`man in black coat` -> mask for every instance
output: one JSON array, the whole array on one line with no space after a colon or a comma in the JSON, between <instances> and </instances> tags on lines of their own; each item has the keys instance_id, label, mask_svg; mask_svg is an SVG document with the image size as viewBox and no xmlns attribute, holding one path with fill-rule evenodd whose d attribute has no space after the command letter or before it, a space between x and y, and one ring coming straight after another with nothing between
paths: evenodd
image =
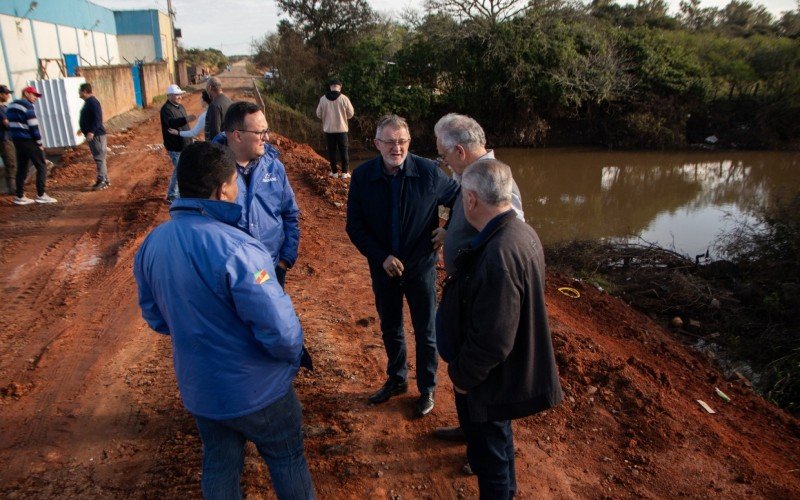
<instances>
[{"instance_id":1,"label":"man in black coat","mask_svg":"<svg viewBox=\"0 0 800 500\"><path fill-rule=\"evenodd\" d=\"M184 92L177 84L170 84L166 90L167 100L161 108L160 113L161 126L163 142L173 166L173 171L169 185L166 200L171 203L175 198L179 197L179 188L177 180L177 168L181 151L187 146L193 142L193 138L187 138L169 133L169 129L189 130L188 123L196 118L195 114L187 116L185 108L181 104Z\"/></svg>"},{"instance_id":2,"label":"man in black coat","mask_svg":"<svg viewBox=\"0 0 800 500\"><path fill-rule=\"evenodd\" d=\"M448 373L456 393L456 406L459 422L467 441L467 455L471 468L478 478L481 498L504 499L513 497L516 491L511 420L524 417L552 407L562 400L562 395L546 313L544 293L544 256L541 243L535 230L517 218L512 206L512 175L508 166L494 159L484 159L465 169L461 182L465 218L479 232L455 261L456 270L446 281L438 316L437 345L442 358L449 364Z\"/></svg>"},{"instance_id":3,"label":"man in black coat","mask_svg":"<svg viewBox=\"0 0 800 500\"><path fill-rule=\"evenodd\" d=\"M433 409L437 367L438 363L434 330L436 259L433 233L439 226L438 207L451 206L458 192L458 184L443 173L434 162L408 153L411 138L406 120L390 114L379 121L374 143L381 155L361 165L353 172L348 198L346 230L352 242L368 260L377 310L380 320L383 340L388 359L387 368L388 379L378 391L369 397L369 403L378 404L407 391L407 357L403 326L403 296L408 302L415 336L417 384L420 394L415 407L416 416L424 416Z\"/></svg>"}]
</instances>

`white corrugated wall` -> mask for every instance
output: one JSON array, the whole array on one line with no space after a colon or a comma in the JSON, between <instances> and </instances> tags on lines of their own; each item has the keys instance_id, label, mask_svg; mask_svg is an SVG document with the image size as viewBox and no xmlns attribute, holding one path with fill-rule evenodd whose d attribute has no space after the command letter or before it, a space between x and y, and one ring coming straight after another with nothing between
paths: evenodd
<instances>
[{"instance_id":1,"label":"white corrugated wall","mask_svg":"<svg viewBox=\"0 0 800 500\"><path fill-rule=\"evenodd\" d=\"M79 86L86 81L84 77L69 77L54 79L29 81L28 84L34 86L42 96L35 105L36 112L43 141L43 145L48 148L58 147L75 146L84 142L84 137L76 135L79 129L79 115L84 102L79 96Z\"/></svg>"}]
</instances>

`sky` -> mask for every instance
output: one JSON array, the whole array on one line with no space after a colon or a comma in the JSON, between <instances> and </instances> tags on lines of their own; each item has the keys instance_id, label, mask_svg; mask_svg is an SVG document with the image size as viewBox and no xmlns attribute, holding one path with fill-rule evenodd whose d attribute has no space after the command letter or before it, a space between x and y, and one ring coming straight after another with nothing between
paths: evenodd
<instances>
[{"instance_id":1,"label":"sky","mask_svg":"<svg viewBox=\"0 0 800 500\"><path fill-rule=\"evenodd\" d=\"M184 48L217 48L227 55L250 54L252 42L275 30L279 18L275 0L172 0L173 9L176 13L175 27L182 29L182 37L179 41ZM114 10L157 9L167 12L167 0L90 0L91 2ZM415 8L421 10L425 0L368 0L373 9L379 12L392 15L397 15L407 8ZM785 11L793 10L796 5L795 0L750 0L755 4L762 4L776 17ZM731 0L701 0L701 7L720 7L726 5ZM671 7L671 11L677 11L680 0L667 0ZM622 1L621 3L636 3Z\"/></svg>"}]
</instances>

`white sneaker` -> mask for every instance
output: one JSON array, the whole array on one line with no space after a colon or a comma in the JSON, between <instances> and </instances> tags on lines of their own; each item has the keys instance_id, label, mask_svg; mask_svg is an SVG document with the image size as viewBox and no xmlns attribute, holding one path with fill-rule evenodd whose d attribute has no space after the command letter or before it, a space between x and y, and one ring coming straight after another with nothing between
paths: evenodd
<instances>
[{"instance_id":1,"label":"white sneaker","mask_svg":"<svg viewBox=\"0 0 800 500\"><path fill-rule=\"evenodd\" d=\"M335 172L330 172L329 175L332 178L339 178L339 174Z\"/></svg>"},{"instance_id":2,"label":"white sneaker","mask_svg":"<svg viewBox=\"0 0 800 500\"><path fill-rule=\"evenodd\" d=\"M17 197L16 195L13 199L13 203L17 205L28 205L34 203L34 200L29 198L24 195L21 197Z\"/></svg>"},{"instance_id":3,"label":"white sneaker","mask_svg":"<svg viewBox=\"0 0 800 500\"><path fill-rule=\"evenodd\" d=\"M344 173L342 173L341 176L342 179L349 179L351 177L350 173L346 172Z\"/></svg>"},{"instance_id":4,"label":"white sneaker","mask_svg":"<svg viewBox=\"0 0 800 500\"><path fill-rule=\"evenodd\" d=\"M57 199L55 199L49 196L45 193L45 194L36 197L35 200L36 203L45 204L57 203Z\"/></svg>"}]
</instances>

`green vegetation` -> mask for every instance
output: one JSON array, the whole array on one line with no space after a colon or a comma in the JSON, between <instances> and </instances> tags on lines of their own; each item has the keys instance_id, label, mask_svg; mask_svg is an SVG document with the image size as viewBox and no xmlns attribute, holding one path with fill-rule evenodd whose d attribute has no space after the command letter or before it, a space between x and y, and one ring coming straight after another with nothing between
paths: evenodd
<instances>
[{"instance_id":1,"label":"green vegetation","mask_svg":"<svg viewBox=\"0 0 800 500\"><path fill-rule=\"evenodd\" d=\"M415 137L430 140L432 124L445 112L456 111L475 116L485 127L494 145L595 144L632 148L676 148L698 143L715 133L723 145L747 148L798 148L800 140L800 46L800 7L775 19L761 6L737 0L719 9L702 7L699 0L685 0L678 15L669 16L664 0L640 0L634 5L620 6L608 0L595 0L589 5L563 0L481 0L466 4L453 0L429 0L425 14L410 12L400 21L381 19L364 0L276 0L289 19L281 22L277 33L267 35L255 45L255 64L279 70L280 77L269 88L278 101L311 116L328 77L339 76L357 111L356 133L367 135L378 115L393 111L410 119Z\"/></svg>"},{"instance_id":2,"label":"green vegetation","mask_svg":"<svg viewBox=\"0 0 800 500\"><path fill-rule=\"evenodd\" d=\"M195 48L187 49L178 46L179 59L186 61L188 66L215 68L219 70L223 70L229 62L228 57L223 54L220 50L212 48L204 49L197 49Z\"/></svg>"}]
</instances>

